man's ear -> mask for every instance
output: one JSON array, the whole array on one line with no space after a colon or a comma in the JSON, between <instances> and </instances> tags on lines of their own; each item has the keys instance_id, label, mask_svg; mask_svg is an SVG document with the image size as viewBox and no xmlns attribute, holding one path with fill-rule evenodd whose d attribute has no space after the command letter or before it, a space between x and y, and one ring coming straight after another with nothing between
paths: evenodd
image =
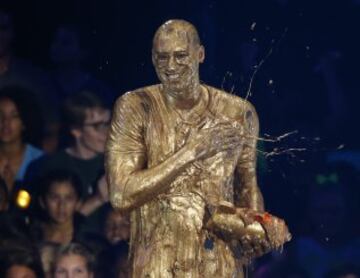
<instances>
[{"instance_id":1,"label":"man's ear","mask_svg":"<svg viewBox=\"0 0 360 278\"><path fill-rule=\"evenodd\" d=\"M201 45L199 48L199 53L198 51L199 58L198 56L199 60L199 63L203 63L205 59L205 50L204 46Z\"/></svg>"},{"instance_id":2,"label":"man's ear","mask_svg":"<svg viewBox=\"0 0 360 278\"><path fill-rule=\"evenodd\" d=\"M155 58L155 54L153 50L152 53L152 63L154 67L155 65L155 61L156 63Z\"/></svg>"},{"instance_id":3,"label":"man's ear","mask_svg":"<svg viewBox=\"0 0 360 278\"><path fill-rule=\"evenodd\" d=\"M76 139L80 137L82 133L82 131L78 128L71 128L70 130L70 134Z\"/></svg>"}]
</instances>

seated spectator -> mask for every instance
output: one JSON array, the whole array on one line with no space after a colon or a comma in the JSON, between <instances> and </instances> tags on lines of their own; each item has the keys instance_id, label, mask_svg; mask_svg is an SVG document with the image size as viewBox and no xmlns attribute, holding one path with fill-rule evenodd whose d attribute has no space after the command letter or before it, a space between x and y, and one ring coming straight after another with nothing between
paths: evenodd
<instances>
[{"instance_id":1,"label":"seated spectator","mask_svg":"<svg viewBox=\"0 0 360 278\"><path fill-rule=\"evenodd\" d=\"M110 244L114 245L122 241L128 242L130 237L130 223L128 215L125 215L111 208L109 208L106 214L105 219L104 231L105 237Z\"/></svg>"},{"instance_id":2,"label":"seated spectator","mask_svg":"<svg viewBox=\"0 0 360 278\"><path fill-rule=\"evenodd\" d=\"M36 249L29 245L25 244L25 245L18 242L9 241L4 245L0 246L0 263L1 277L8 278L43 278L44 276L39 255Z\"/></svg>"},{"instance_id":3,"label":"seated spectator","mask_svg":"<svg viewBox=\"0 0 360 278\"><path fill-rule=\"evenodd\" d=\"M29 164L43 155L42 151L34 146L30 142L36 141L41 135L41 116L36 114L37 109L35 105L31 100L25 90L17 87L7 87L0 90L0 175L5 181L11 199L16 190L15 185L23 182L26 170Z\"/></svg>"},{"instance_id":4,"label":"seated spectator","mask_svg":"<svg viewBox=\"0 0 360 278\"><path fill-rule=\"evenodd\" d=\"M115 277L119 278L124 277L129 277L130 265L128 259L129 255L130 224L128 215L125 215L116 211L109 205L105 206L104 219L104 223L103 225L107 248L103 249L98 256L98 268L96 277L102 278L103 277Z\"/></svg>"},{"instance_id":5,"label":"seated spectator","mask_svg":"<svg viewBox=\"0 0 360 278\"><path fill-rule=\"evenodd\" d=\"M65 103L64 114L66 129L70 136L70 143L68 147L48 157L41 159L33 164L28 171L28 179L36 182L36 176L42 176L51 171L59 169L66 169L75 173L80 178L85 202L79 209L82 214L90 217L88 229L90 231L101 233L100 224L101 216L95 211L108 201L107 185L104 173L104 159L103 155L109 122L110 122L110 111L97 96L90 92L82 92L70 98Z\"/></svg>"},{"instance_id":6,"label":"seated spectator","mask_svg":"<svg viewBox=\"0 0 360 278\"><path fill-rule=\"evenodd\" d=\"M94 277L95 265L95 258L91 251L84 246L78 243L69 243L71 244L61 247L57 253L55 258L53 276L54 278L71 277L75 277L90 278Z\"/></svg>"},{"instance_id":7,"label":"seated spectator","mask_svg":"<svg viewBox=\"0 0 360 278\"><path fill-rule=\"evenodd\" d=\"M67 244L80 236L81 223L83 220L81 216L76 212L81 203L81 182L77 176L71 172L64 170L65 171L56 170L58 171L49 172L43 179L40 185L39 198L40 205L43 210L43 216L39 223L35 223L34 228L38 233L38 238L42 241L63 244Z\"/></svg>"}]
</instances>

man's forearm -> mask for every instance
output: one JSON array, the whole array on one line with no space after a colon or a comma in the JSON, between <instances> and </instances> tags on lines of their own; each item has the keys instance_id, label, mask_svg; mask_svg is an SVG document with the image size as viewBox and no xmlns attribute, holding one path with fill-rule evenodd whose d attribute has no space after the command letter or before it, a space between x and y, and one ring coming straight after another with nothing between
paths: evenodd
<instances>
[{"instance_id":1,"label":"man's forearm","mask_svg":"<svg viewBox=\"0 0 360 278\"><path fill-rule=\"evenodd\" d=\"M112 156L116 154L109 154L108 163L109 167L108 168L110 187L110 200L113 206L118 209L128 211L140 206L167 190L172 181L191 163L195 160L194 152L185 147L184 147L157 166L147 169L138 170L127 174L127 178L122 176L124 174L116 170L116 159L112 160Z\"/></svg>"},{"instance_id":2,"label":"man's forearm","mask_svg":"<svg viewBox=\"0 0 360 278\"><path fill-rule=\"evenodd\" d=\"M248 162L250 163L245 163L241 165L241 167L238 166L236 174L238 175L238 183L235 187L235 205L239 207L248 208L258 211L264 211L264 203L262 194L257 184L256 169L253 162Z\"/></svg>"}]
</instances>

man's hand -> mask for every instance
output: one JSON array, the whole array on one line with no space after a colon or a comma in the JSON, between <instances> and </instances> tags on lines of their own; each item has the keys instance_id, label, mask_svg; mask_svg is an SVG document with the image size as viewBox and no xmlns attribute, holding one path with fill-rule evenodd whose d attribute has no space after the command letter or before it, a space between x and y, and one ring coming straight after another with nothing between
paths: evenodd
<instances>
[{"instance_id":1,"label":"man's hand","mask_svg":"<svg viewBox=\"0 0 360 278\"><path fill-rule=\"evenodd\" d=\"M204 159L212 156L220 152L225 151L231 151L241 146L243 139L243 133L242 129L235 128L229 124L220 124L213 127L204 128L192 133L189 137L187 144L185 146L192 151L194 151L195 159Z\"/></svg>"},{"instance_id":2,"label":"man's hand","mask_svg":"<svg viewBox=\"0 0 360 278\"><path fill-rule=\"evenodd\" d=\"M279 248L292 238L285 223L283 220L266 212L262 213L246 208L236 208L230 203L222 202L217 208L206 225L207 228L224 236L229 239L237 239L241 247L242 257L244 262L262 255L272 250Z\"/></svg>"}]
</instances>

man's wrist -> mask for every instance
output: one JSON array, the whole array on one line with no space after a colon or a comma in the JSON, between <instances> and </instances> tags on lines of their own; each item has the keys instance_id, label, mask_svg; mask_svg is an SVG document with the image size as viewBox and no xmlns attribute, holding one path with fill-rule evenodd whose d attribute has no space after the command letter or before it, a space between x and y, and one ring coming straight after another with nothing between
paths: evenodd
<instances>
[{"instance_id":1,"label":"man's wrist","mask_svg":"<svg viewBox=\"0 0 360 278\"><path fill-rule=\"evenodd\" d=\"M180 150L184 153L181 155L183 155L185 159L183 160L186 161L187 163L191 163L196 161L197 159L196 151L192 148L188 148L190 147L187 145L186 145Z\"/></svg>"}]
</instances>

